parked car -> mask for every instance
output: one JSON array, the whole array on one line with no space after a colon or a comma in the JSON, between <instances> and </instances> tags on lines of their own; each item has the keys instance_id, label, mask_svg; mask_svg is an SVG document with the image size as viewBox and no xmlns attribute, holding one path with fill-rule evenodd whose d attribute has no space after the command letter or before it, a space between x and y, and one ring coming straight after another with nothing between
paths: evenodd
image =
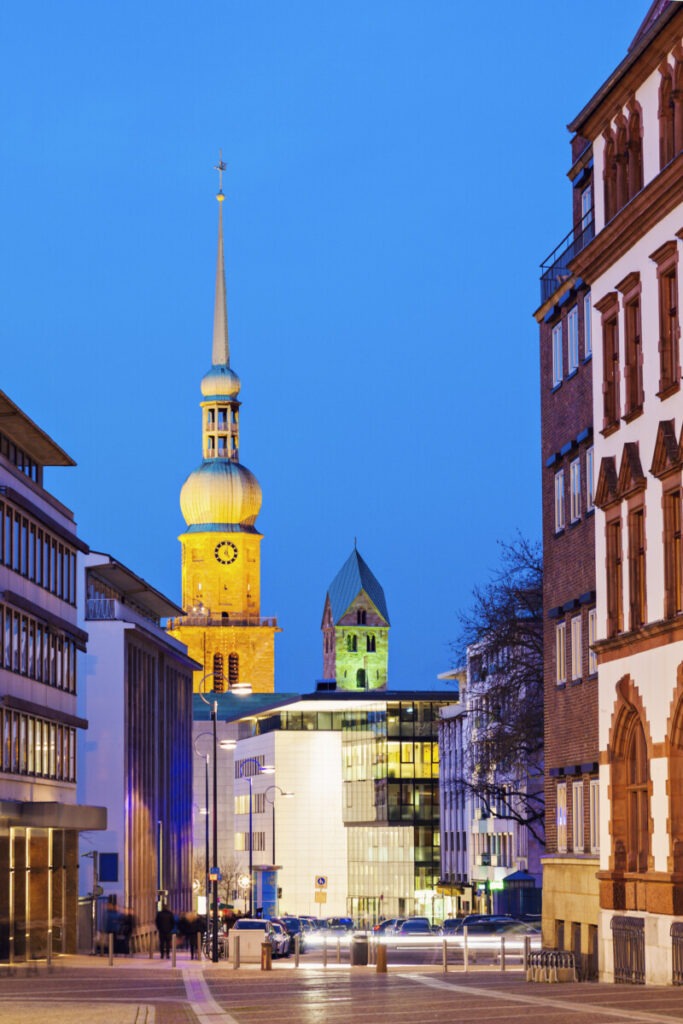
<instances>
[{"instance_id":1,"label":"parked car","mask_svg":"<svg viewBox=\"0 0 683 1024\"><path fill-rule=\"evenodd\" d=\"M414 935L433 935L434 932L427 918L421 917L407 919L400 925L395 934L399 936Z\"/></svg>"},{"instance_id":2,"label":"parked car","mask_svg":"<svg viewBox=\"0 0 683 1024\"><path fill-rule=\"evenodd\" d=\"M328 917L325 924L328 931L340 933L341 932L352 932L354 929L354 924L352 919L348 917Z\"/></svg>"},{"instance_id":3,"label":"parked car","mask_svg":"<svg viewBox=\"0 0 683 1024\"><path fill-rule=\"evenodd\" d=\"M392 918L388 919L385 919L374 926L373 931L376 935L393 934L403 922L404 918Z\"/></svg>"},{"instance_id":4,"label":"parked car","mask_svg":"<svg viewBox=\"0 0 683 1024\"><path fill-rule=\"evenodd\" d=\"M280 923L282 923L291 937L290 951L294 951L294 940L295 936L299 935L299 948L300 952L304 951L306 945L305 930L304 924L300 918L291 916L286 916L279 919Z\"/></svg>"},{"instance_id":5,"label":"parked car","mask_svg":"<svg viewBox=\"0 0 683 1024\"><path fill-rule=\"evenodd\" d=\"M286 957L290 955L291 949L291 937L284 925L279 922L271 921L271 925L274 932L274 939L272 940L273 950L273 956L279 956Z\"/></svg>"}]
</instances>

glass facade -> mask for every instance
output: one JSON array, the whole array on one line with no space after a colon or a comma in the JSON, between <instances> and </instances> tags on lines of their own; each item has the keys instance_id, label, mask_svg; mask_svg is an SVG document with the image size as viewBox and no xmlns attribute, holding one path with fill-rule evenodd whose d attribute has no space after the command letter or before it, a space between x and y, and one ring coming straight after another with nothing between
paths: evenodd
<instances>
[{"instance_id":1,"label":"glass facade","mask_svg":"<svg viewBox=\"0 0 683 1024\"><path fill-rule=\"evenodd\" d=\"M417 913L432 914L440 872L439 783L438 723L440 709L450 701L418 700L368 700L366 706L332 711L283 711L260 720L259 732L329 730L342 732L342 810L348 838L349 912L355 919L375 920L380 916L406 916Z\"/></svg>"}]
</instances>

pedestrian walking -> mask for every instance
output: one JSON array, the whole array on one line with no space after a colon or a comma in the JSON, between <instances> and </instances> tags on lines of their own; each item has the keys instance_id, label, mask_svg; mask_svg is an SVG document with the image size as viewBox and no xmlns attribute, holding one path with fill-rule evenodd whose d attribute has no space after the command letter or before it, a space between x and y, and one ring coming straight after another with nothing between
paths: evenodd
<instances>
[{"instance_id":1,"label":"pedestrian walking","mask_svg":"<svg viewBox=\"0 0 683 1024\"><path fill-rule=\"evenodd\" d=\"M130 908L125 908L120 916L118 933L121 946L121 950L124 955L130 955L130 940L136 924L135 918Z\"/></svg>"},{"instance_id":2,"label":"pedestrian walking","mask_svg":"<svg viewBox=\"0 0 683 1024\"><path fill-rule=\"evenodd\" d=\"M175 929L176 923L174 915L165 902L157 913L155 921L159 939L160 958L170 958L171 937Z\"/></svg>"},{"instance_id":3,"label":"pedestrian walking","mask_svg":"<svg viewBox=\"0 0 683 1024\"><path fill-rule=\"evenodd\" d=\"M116 953L116 945L121 919L121 915L118 910L116 900L111 897L107 903L105 911L105 918L104 929L106 937L106 949L102 952L107 953L109 946L109 936L112 935L112 950Z\"/></svg>"}]
</instances>

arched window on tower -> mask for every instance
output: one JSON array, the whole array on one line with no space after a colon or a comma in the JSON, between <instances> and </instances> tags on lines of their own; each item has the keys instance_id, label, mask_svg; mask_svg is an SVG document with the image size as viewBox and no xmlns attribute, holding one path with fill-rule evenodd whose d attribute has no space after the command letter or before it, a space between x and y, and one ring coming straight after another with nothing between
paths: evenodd
<instances>
[{"instance_id":1,"label":"arched window on tower","mask_svg":"<svg viewBox=\"0 0 683 1024\"><path fill-rule=\"evenodd\" d=\"M354 634L347 635L346 646L348 652L357 652L357 636Z\"/></svg>"},{"instance_id":2,"label":"arched window on tower","mask_svg":"<svg viewBox=\"0 0 683 1024\"><path fill-rule=\"evenodd\" d=\"M224 674L224 668L223 655L217 652L213 657L213 689L217 692L224 692L225 685Z\"/></svg>"},{"instance_id":3,"label":"arched window on tower","mask_svg":"<svg viewBox=\"0 0 683 1024\"><path fill-rule=\"evenodd\" d=\"M376 652L376 638L374 634L369 634L366 639L366 644L367 652L372 653Z\"/></svg>"},{"instance_id":4,"label":"arched window on tower","mask_svg":"<svg viewBox=\"0 0 683 1024\"><path fill-rule=\"evenodd\" d=\"M233 652L229 655L228 662L228 677L230 688L239 682L239 655Z\"/></svg>"},{"instance_id":5,"label":"arched window on tower","mask_svg":"<svg viewBox=\"0 0 683 1024\"><path fill-rule=\"evenodd\" d=\"M627 870L632 871L643 872L647 870L650 844L649 839L649 767L645 735L640 719L634 716L626 749L627 830Z\"/></svg>"},{"instance_id":6,"label":"arched window on tower","mask_svg":"<svg viewBox=\"0 0 683 1024\"><path fill-rule=\"evenodd\" d=\"M366 625L366 609L357 609L357 625Z\"/></svg>"}]
</instances>

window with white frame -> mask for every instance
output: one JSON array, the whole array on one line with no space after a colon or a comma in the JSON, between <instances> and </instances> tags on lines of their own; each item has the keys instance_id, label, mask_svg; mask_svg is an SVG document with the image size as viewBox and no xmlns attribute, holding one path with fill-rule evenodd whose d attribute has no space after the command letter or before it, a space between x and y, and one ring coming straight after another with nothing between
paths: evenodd
<instances>
[{"instance_id":1,"label":"window with white frame","mask_svg":"<svg viewBox=\"0 0 683 1024\"><path fill-rule=\"evenodd\" d=\"M581 615L577 615L572 618L571 623L571 676L572 680L579 680L582 676L582 624Z\"/></svg>"},{"instance_id":2,"label":"window with white frame","mask_svg":"<svg viewBox=\"0 0 683 1024\"><path fill-rule=\"evenodd\" d=\"M593 217L593 190L592 183L589 183L581 194L581 214L582 216L581 227L583 231L591 224Z\"/></svg>"},{"instance_id":3,"label":"window with white frame","mask_svg":"<svg viewBox=\"0 0 683 1024\"><path fill-rule=\"evenodd\" d=\"M594 449L592 445L586 452L586 505L587 511L591 511L594 507Z\"/></svg>"},{"instance_id":4,"label":"window with white frame","mask_svg":"<svg viewBox=\"0 0 683 1024\"><path fill-rule=\"evenodd\" d=\"M553 328L552 335L552 386L554 387L560 384L563 378L563 355L562 332L562 324L561 322Z\"/></svg>"},{"instance_id":5,"label":"window with white frame","mask_svg":"<svg viewBox=\"0 0 683 1024\"><path fill-rule=\"evenodd\" d=\"M581 480L580 459L576 458L570 464L570 519L572 523L581 518Z\"/></svg>"},{"instance_id":6,"label":"window with white frame","mask_svg":"<svg viewBox=\"0 0 683 1024\"><path fill-rule=\"evenodd\" d=\"M558 532L564 529L566 524L565 509L565 493L564 470L559 470L555 475L554 483L555 499L555 531Z\"/></svg>"},{"instance_id":7,"label":"window with white frame","mask_svg":"<svg viewBox=\"0 0 683 1024\"><path fill-rule=\"evenodd\" d=\"M573 812L572 823L572 845L574 853L583 853L584 847L584 813L583 802L584 786L583 781L575 781L572 785L572 808Z\"/></svg>"},{"instance_id":8,"label":"window with white frame","mask_svg":"<svg viewBox=\"0 0 683 1024\"><path fill-rule=\"evenodd\" d=\"M584 304L584 358L589 358L592 354L591 318L591 294L590 292L585 295L583 302Z\"/></svg>"},{"instance_id":9,"label":"window with white frame","mask_svg":"<svg viewBox=\"0 0 683 1024\"><path fill-rule=\"evenodd\" d=\"M597 608L591 608L588 613L588 643L589 647L588 662L588 667L589 675L593 675L597 673L598 669L597 657L596 653L592 650L592 646L595 642L597 638Z\"/></svg>"},{"instance_id":10,"label":"window with white frame","mask_svg":"<svg viewBox=\"0 0 683 1024\"><path fill-rule=\"evenodd\" d=\"M567 852L567 784L563 782L557 784L556 797L556 817L557 839L557 851L561 853Z\"/></svg>"},{"instance_id":11,"label":"window with white frame","mask_svg":"<svg viewBox=\"0 0 683 1024\"><path fill-rule=\"evenodd\" d=\"M568 373L572 373L577 370L579 363L579 342L578 319L578 307L574 306L569 312L567 318L568 340Z\"/></svg>"},{"instance_id":12,"label":"window with white frame","mask_svg":"<svg viewBox=\"0 0 683 1024\"><path fill-rule=\"evenodd\" d=\"M589 827L590 831L589 840L591 853L598 853L600 849L599 830L599 779L592 779L590 782L589 799Z\"/></svg>"},{"instance_id":13,"label":"window with white frame","mask_svg":"<svg viewBox=\"0 0 683 1024\"><path fill-rule=\"evenodd\" d=\"M566 625L563 621L556 626L556 683L560 684L566 682Z\"/></svg>"}]
</instances>

